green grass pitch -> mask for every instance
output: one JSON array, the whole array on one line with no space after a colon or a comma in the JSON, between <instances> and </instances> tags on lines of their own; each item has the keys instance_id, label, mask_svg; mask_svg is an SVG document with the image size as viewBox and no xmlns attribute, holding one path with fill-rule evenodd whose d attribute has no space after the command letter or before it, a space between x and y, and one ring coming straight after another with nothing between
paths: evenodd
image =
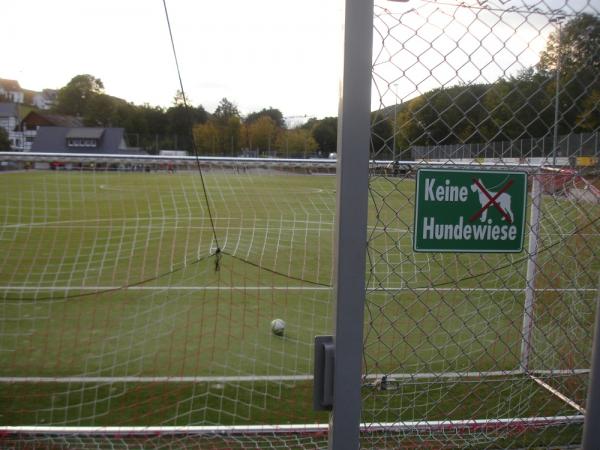
<instances>
[{"instance_id":1,"label":"green grass pitch","mask_svg":"<svg viewBox=\"0 0 600 450\"><path fill-rule=\"evenodd\" d=\"M0 376L14 381L0 383L0 425L187 425L327 422L326 414L312 412L311 354L313 336L332 333L332 243L335 208L335 177L272 171L206 171L207 204L198 173L23 172L0 175L0 270ZM525 255L436 255L411 252L414 179L371 178L367 307L365 313L365 369L369 374L514 370L519 363L526 263ZM533 361L537 368L586 368L591 335L594 275L598 270L598 242L568 236L597 212L554 199L545 204L540 277L537 288L572 288L573 280L555 274L567 255L590 268L577 271L577 294L540 294ZM397 393L376 393L365 388L365 418L380 421L569 414L575 411L526 378L508 376L468 382L439 379L407 382ZM582 400L586 377L562 377L556 387L569 386L573 397ZM287 322L284 338L272 335L269 324L276 317ZM106 381L112 377L162 377L154 382ZM67 381L23 381L23 377L72 377ZM197 381L170 382L163 377L199 377ZM102 377L102 381L84 382L88 377Z\"/></svg>"}]
</instances>

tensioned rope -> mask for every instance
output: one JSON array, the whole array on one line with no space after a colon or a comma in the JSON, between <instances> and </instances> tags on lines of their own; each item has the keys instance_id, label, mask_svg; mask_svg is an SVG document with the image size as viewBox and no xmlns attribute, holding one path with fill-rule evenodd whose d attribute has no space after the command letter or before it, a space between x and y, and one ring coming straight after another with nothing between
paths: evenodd
<instances>
[{"instance_id":1,"label":"tensioned rope","mask_svg":"<svg viewBox=\"0 0 600 450\"><path fill-rule=\"evenodd\" d=\"M119 291L153 282L178 272L188 267L199 263L213 256L215 257L215 271L219 271L223 254L257 268L285 278L317 286L330 287L330 285L280 272L245 259L221 249L212 212L210 198L201 165L198 150L193 133L191 111L187 101L176 50L166 0L163 0L164 10L179 83L183 106L186 113L187 126L191 139L192 150L195 158L197 170L200 177L203 194L206 203L206 207L213 239L216 245L214 252L194 260L184 265L146 279L131 283L127 283L121 286L81 293L59 296L49 296L28 298L18 297L19 301L65 300L86 297ZM4 300L12 300L10 297Z\"/></svg>"},{"instance_id":2,"label":"tensioned rope","mask_svg":"<svg viewBox=\"0 0 600 450\"><path fill-rule=\"evenodd\" d=\"M166 0L163 0L164 11L169 33L172 50L179 82L184 109L186 113L192 148L201 182L203 193L206 203L213 236L216 246L215 257L216 255L215 269L218 270L221 251L210 205L210 202L200 162L198 152L193 133L191 116L183 83L173 35L167 7Z\"/></svg>"},{"instance_id":3,"label":"tensioned rope","mask_svg":"<svg viewBox=\"0 0 600 450\"><path fill-rule=\"evenodd\" d=\"M210 201L200 162L198 151L193 132L192 123L191 112L188 105L182 78L172 31L172 27L170 22L166 0L163 0L163 4L175 63L184 107L187 117L187 124L191 138L192 150L194 154L199 175L200 175L202 188L207 207L207 212L210 222L213 236L216 246L216 250L211 256L215 256L215 271L219 271L220 263L223 253L237 260L274 274L298 281L305 282L310 284L329 287L329 285L292 276L272 269L266 268L258 264L240 257L224 251L219 244L219 242L210 205Z\"/></svg>"},{"instance_id":4,"label":"tensioned rope","mask_svg":"<svg viewBox=\"0 0 600 450\"><path fill-rule=\"evenodd\" d=\"M180 271L190 266L201 262L214 255L214 253L195 260L183 266L141 281L125 285L102 290L97 290L85 293L62 296L35 297L29 298L17 297L19 298L4 297L5 302L14 300L21 301L62 300L98 295L110 292L125 290L131 287L141 286L150 282L155 281ZM434 289L485 276L494 271L499 271L510 267L517 263L527 260L532 255L528 254L502 266L466 276L459 279L443 282L406 288L417 290L427 288ZM223 250L221 253L262 270L290 279L317 286L327 287L331 287L331 285L301 278L293 276L270 269L227 252ZM582 232L591 226L595 225L600 221L600 217L596 217L583 225L575 229L569 234L563 235L561 239L551 243L544 247L540 247L535 254L540 255L565 242L572 237ZM40 287L40 291L45 290ZM168 289L167 285L164 289Z\"/></svg>"}]
</instances>

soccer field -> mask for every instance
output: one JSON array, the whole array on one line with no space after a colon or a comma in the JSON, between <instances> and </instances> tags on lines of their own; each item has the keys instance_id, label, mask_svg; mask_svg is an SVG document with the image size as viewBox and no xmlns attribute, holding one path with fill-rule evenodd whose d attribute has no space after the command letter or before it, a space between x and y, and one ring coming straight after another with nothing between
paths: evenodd
<instances>
[{"instance_id":1,"label":"soccer field","mask_svg":"<svg viewBox=\"0 0 600 450\"><path fill-rule=\"evenodd\" d=\"M332 333L332 250L336 177L270 170L215 170L205 172L203 181L198 173L41 171L1 174L0 274L0 425L204 425L326 422L327 414L312 412L312 344L314 336ZM466 418L475 410L482 417L571 414L575 411L518 373L527 257L523 255L416 254L412 250L414 179L373 177L370 203L368 288L365 327L365 368L370 377L389 372L409 377L402 396L366 395L365 410L374 420ZM598 205L586 206L584 215L565 198L547 202L542 227L542 253L537 287L540 291L532 364L538 369L586 369L589 355L598 243L582 238L588 218L598 212ZM500 372L476 385L431 375L432 381L415 383L415 376L455 372ZM572 387L572 398L583 399L586 376L571 373L559 381ZM579 268L577 285L556 275L556 267L570 263ZM286 321L285 337L272 335L269 323L277 317ZM527 402L516 404L517 395Z\"/></svg>"}]
</instances>

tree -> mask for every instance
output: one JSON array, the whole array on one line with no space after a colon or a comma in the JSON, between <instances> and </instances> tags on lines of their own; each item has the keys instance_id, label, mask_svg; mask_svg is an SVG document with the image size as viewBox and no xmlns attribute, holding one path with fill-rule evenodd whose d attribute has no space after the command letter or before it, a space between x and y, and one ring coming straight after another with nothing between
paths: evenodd
<instances>
[{"instance_id":1,"label":"tree","mask_svg":"<svg viewBox=\"0 0 600 450\"><path fill-rule=\"evenodd\" d=\"M195 125L193 131L196 147L200 155L215 155L218 151L217 145L218 137L218 131L213 122L211 121L206 123Z\"/></svg>"},{"instance_id":2,"label":"tree","mask_svg":"<svg viewBox=\"0 0 600 450\"><path fill-rule=\"evenodd\" d=\"M317 122L312 129L312 134L319 147L319 152L323 155L336 151L337 147L337 117L328 117Z\"/></svg>"},{"instance_id":3,"label":"tree","mask_svg":"<svg viewBox=\"0 0 600 450\"><path fill-rule=\"evenodd\" d=\"M276 146L288 157L299 157L314 153L318 147L318 145L311 134L310 130L302 128L297 128L290 130L283 130L278 136Z\"/></svg>"},{"instance_id":4,"label":"tree","mask_svg":"<svg viewBox=\"0 0 600 450\"><path fill-rule=\"evenodd\" d=\"M171 145L188 151L192 150L191 131L194 125L206 123L208 119L208 114L201 105L195 108L189 106L185 107L183 103L180 103L167 109L165 113L167 125L166 133L174 138L174 140Z\"/></svg>"},{"instance_id":5,"label":"tree","mask_svg":"<svg viewBox=\"0 0 600 450\"><path fill-rule=\"evenodd\" d=\"M581 114L578 118L578 124L585 130L593 131L600 129L600 90L593 90L590 94L582 103L583 110Z\"/></svg>"},{"instance_id":6,"label":"tree","mask_svg":"<svg viewBox=\"0 0 600 450\"><path fill-rule=\"evenodd\" d=\"M537 68L542 75L555 80L558 68L559 92L559 133L571 132L577 130L580 118L584 116L584 104L586 100L593 92L600 89L600 79L597 75L600 71L600 17L588 14L580 14L550 35L545 49L542 53ZM555 83L549 83L546 89L548 95L553 98L557 97Z\"/></svg>"},{"instance_id":7,"label":"tree","mask_svg":"<svg viewBox=\"0 0 600 450\"><path fill-rule=\"evenodd\" d=\"M221 127L221 137L222 147L225 154L229 154L233 156L237 153L240 148L241 142L240 143L242 125L241 120L238 116L230 116L225 126Z\"/></svg>"},{"instance_id":8,"label":"tree","mask_svg":"<svg viewBox=\"0 0 600 450\"><path fill-rule=\"evenodd\" d=\"M104 94L94 94L88 100L83 114L84 124L88 126L98 126L107 127L112 125L113 120L116 107L116 99L110 97Z\"/></svg>"},{"instance_id":9,"label":"tree","mask_svg":"<svg viewBox=\"0 0 600 450\"><path fill-rule=\"evenodd\" d=\"M8 134L4 128L0 128L0 151L10 151L11 149L10 140L9 142Z\"/></svg>"},{"instance_id":10,"label":"tree","mask_svg":"<svg viewBox=\"0 0 600 450\"><path fill-rule=\"evenodd\" d=\"M260 111L251 113L245 118L245 123L251 124L263 116L267 116L271 118L279 128L285 128L286 126L284 118L282 112L278 109L270 107L268 109L264 108Z\"/></svg>"},{"instance_id":11,"label":"tree","mask_svg":"<svg viewBox=\"0 0 600 450\"><path fill-rule=\"evenodd\" d=\"M580 14L555 31L549 37L545 49L540 56L540 60L537 66L538 70L554 75L560 57L561 74L569 78L582 71L600 71L600 17L589 14Z\"/></svg>"},{"instance_id":12,"label":"tree","mask_svg":"<svg viewBox=\"0 0 600 450\"><path fill-rule=\"evenodd\" d=\"M93 97L103 93L104 85L100 79L88 74L84 74L73 77L68 84L59 90L54 108L55 111L59 113L83 117L87 111L89 103Z\"/></svg>"},{"instance_id":13,"label":"tree","mask_svg":"<svg viewBox=\"0 0 600 450\"><path fill-rule=\"evenodd\" d=\"M371 153L374 158L388 158L392 156L393 134L393 126L391 120L380 113L376 113L372 115L371 124Z\"/></svg>"},{"instance_id":14,"label":"tree","mask_svg":"<svg viewBox=\"0 0 600 450\"><path fill-rule=\"evenodd\" d=\"M223 98L220 102L213 114L214 118L218 121L224 124L228 121L230 117L240 117L239 111L236 105L231 102L226 98Z\"/></svg>"},{"instance_id":15,"label":"tree","mask_svg":"<svg viewBox=\"0 0 600 450\"><path fill-rule=\"evenodd\" d=\"M505 140L511 140L544 136L552 126L554 113L552 98L547 91L552 81L545 74L536 72L532 67L521 72L516 76L499 80L489 87L482 102L488 112L481 128L482 140L492 141Z\"/></svg>"},{"instance_id":16,"label":"tree","mask_svg":"<svg viewBox=\"0 0 600 450\"><path fill-rule=\"evenodd\" d=\"M262 150L271 151L276 145L277 137L279 130L274 120L267 116L262 116L251 124L248 127L249 140L250 148Z\"/></svg>"}]
</instances>

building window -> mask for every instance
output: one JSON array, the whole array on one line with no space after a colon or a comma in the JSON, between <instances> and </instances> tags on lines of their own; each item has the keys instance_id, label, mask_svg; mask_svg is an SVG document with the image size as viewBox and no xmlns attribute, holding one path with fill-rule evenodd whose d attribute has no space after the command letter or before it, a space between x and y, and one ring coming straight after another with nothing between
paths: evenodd
<instances>
[{"instance_id":1,"label":"building window","mask_svg":"<svg viewBox=\"0 0 600 450\"><path fill-rule=\"evenodd\" d=\"M67 145L70 147L84 147L93 148L97 147L97 140L93 139L75 138L71 138L67 140Z\"/></svg>"}]
</instances>

